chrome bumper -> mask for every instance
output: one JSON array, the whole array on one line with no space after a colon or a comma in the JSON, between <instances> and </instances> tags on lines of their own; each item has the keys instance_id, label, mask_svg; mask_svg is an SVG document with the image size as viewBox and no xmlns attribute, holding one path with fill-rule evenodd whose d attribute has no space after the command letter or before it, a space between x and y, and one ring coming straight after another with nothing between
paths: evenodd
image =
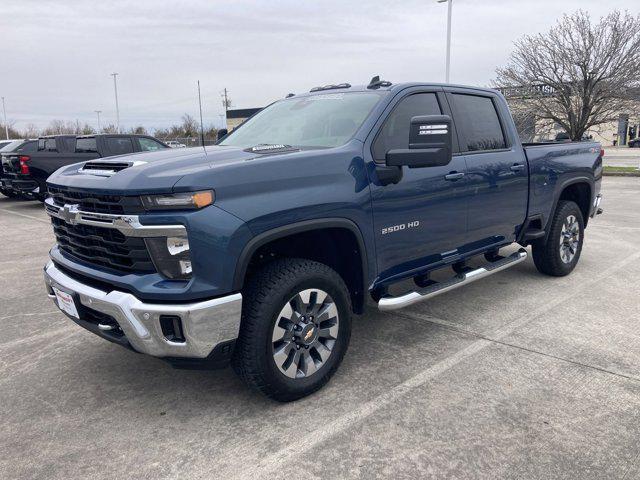
<instances>
[{"instance_id":1,"label":"chrome bumper","mask_svg":"<svg viewBox=\"0 0 640 480\"><path fill-rule=\"evenodd\" d=\"M52 287L73 295L83 307L111 316L118 324L132 348L137 351L157 357L190 358L196 359L207 357L217 345L237 338L240 324L242 297L240 293L195 303L185 304L152 304L141 301L131 294L115 290L107 292L84 284L70 277L49 262L44 270L44 275L47 292L57 306L56 300ZM180 316L185 342L172 341L166 338L162 330L159 319L162 314Z\"/></svg>"}]
</instances>

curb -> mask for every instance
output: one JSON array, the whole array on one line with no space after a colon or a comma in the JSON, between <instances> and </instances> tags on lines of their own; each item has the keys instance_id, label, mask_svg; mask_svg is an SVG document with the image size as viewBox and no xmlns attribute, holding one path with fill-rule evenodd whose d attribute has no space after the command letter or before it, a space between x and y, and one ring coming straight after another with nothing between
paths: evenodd
<instances>
[{"instance_id":1,"label":"curb","mask_svg":"<svg viewBox=\"0 0 640 480\"><path fill-rule=\"evenodd\" d=\"M603 176L625 177L640 177L640 171L634 172L610 172L604 171Z\"/></svg>"}]
</instances>

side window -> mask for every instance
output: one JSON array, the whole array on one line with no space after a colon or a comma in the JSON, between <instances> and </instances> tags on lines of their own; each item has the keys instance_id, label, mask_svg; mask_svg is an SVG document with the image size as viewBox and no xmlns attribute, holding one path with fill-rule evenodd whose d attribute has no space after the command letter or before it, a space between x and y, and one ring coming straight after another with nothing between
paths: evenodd
<instances>
[{"instance_id":1,"label":"side window","mask_svg":"<svg viewBox=\"0 0 640 480\"><path fill-rule=\"evenodd\" d=\"M86 138L78 138L76 141L76 150L75 148L76 153L98 153L96 139L95 137L88 137Z\"/></svg>"},{"instance_id":2,"label":"side window","mask_svg":"<svg viewBox=\"0 0 640 480\"><path fill-rule=\"evenodd\" d=\"M506 142L496 109L492 99L488 97L464 94L452 94L456 123L461 139L463 150L474 151L494 150L506 148Z\"/></svg>"},{"instance_id":3,"label":"side window","mask_svg":"<svg viewBox=\"0 0 640 480\"><path fill-rule=\"evenodd\" d=\"M106 141L108 150L114 155L120 155L134 152L133 151L133 144L131 138L125 137L107 137Z\"/></svg>"},{"instance_id":4,"label":"side window","mask_svg":"<svg viewBox=\"0 0 640 480\"><path fill-rule=\"evenodd\" d=\"M435 93L420 93L411 95L401 100L394 108L385 121L373 145L373 156L375 161L380 162L384 162L387 150L408 148L410 123L412 117L424 115L439 115L442 113Z\"/></svg>"},{"instance_id":5,"label":"side window","mask_svg":"<svg viewBox=\"0 0 640 480\"><path fill-rule=\"evenodd\" d=\"M138 137L138 139L141 151L154 151L163 149L167 148L160 143L152 139L144 137Z\"/></svg>"},{"instance_id":6,"label":"side window","mask_svg":"<svg viewBox=\"0 0 640 480\"><path fill-rule=\"evenodd\" d=\"M33 152L37 151L37 142L33 141L29 141L20 146L17 150L19 152Z\"/></svg>"},{"instance_id":7,"label":"side window","mask_svg":"<svg viewBox=\"0 0 640 480\"><path fill-rule=\"evenodd\" d=\"M38 150L41 151L57 152L56 139L54 138L44 138L38 140Z\"/></svg>"}]
</instances>

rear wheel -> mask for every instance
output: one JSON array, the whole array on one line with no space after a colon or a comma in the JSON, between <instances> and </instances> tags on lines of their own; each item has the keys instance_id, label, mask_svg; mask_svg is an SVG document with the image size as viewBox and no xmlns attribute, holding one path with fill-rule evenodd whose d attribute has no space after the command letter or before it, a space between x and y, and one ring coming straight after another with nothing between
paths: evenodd
<instances>
[{"instance_id":1,"label":"rear wheel","mask_svg":"<svg viewBox=\"0 0 640 480\"><path fill-rule=\"evenodd\" d=\"M18 196L19 195L15 192L11 190L4 189L0 189L0 193L9 198L14 198Z\"/></svg>"},{"instance_id":2,"label":"rear wheel","mask_svg":"<svg viewBox=\"0 0 640 480\"><path fill-rule=\"evenodd\" d=\"M552 276L564 276L569 274L578 263L584 239L584 222L581 210L575 202L569 201L560 201L550 223L550 229L546 242L539 241L533 244L532 252L535 265L540 272Z\"/></svg>"},{"instance_id":3,"label":"rear wheel","mask_svg":"<svg viewBox=\"0 0 640 480\"><path fill-rule=\"evenodd\" d=\"M282 259L267 265L250 279L244 292L242 322L233 360L234 369L250 387L278 401L293 401L315 392L327 382L341 363L349 342L351 323L351 308L349 292L341 277L326 265L303 259Z\"/></svg>"}]
</instances>

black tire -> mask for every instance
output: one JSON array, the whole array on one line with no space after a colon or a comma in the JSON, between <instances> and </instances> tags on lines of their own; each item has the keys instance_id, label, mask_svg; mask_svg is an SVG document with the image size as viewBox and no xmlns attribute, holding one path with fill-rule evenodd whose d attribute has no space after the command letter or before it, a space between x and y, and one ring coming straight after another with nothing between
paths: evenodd
<instances>
[{"instance_id":1,"label":"black tire","mask_svg":"<svg viewBox=\"0 0 640 480\"><path fill-rule=\"evenodd\" d=\"M351 330L351 302L349 292L342 278L333 270L324 264L304 259L279 259L267 265L252 275L243 291L242 322L232 361L233 369L249 387L277 401L288 402L304 397L320 389L331 377L340 365L348 346ZM315 372L300 378L292 378L281 371L275 359L276 345L274 341L276 322L282 322L281 312L287 305L292 306L297 294L309 289L317 289L327 294L336 312L337 334L326 359L316 358L321 367L313 367ZM312 345L302 345L303 351L297 355L309 354L318 353ZM296 355L294 348L300 349L298 344L294 344L288 354ZM294 375L304 375L303 371L296 366ZM320 332L326 325L318 323L316 331ZM292 335L296 326L292 325L288 335ZM287 344L294 341L292 336Z\"/></svg>"},{"instance_id":2,"label":"black tire","mask_svg":"<svg viewBox=\"0 0 640 480\"><path fill-rule=\"evenodd\" d=\"M9 198L14 198L18 196L19 195L15 192L11 190L0 189L0 193Z\"/></svg>"},{"instance_id":3,"label":"black tire","mask_svg":"<svg viewBox=\"0 0 640 480\"><path fill-rule=\"evenodd\" d=\"M551 220L549 234L546 241L539 240L532 245L533 261L539 272L552 276L565 276L572 272L579 260L584 240L584 219L581 211L576 202L560 200ZM577 242L573 236L565 245L561 244L561 236L566 229L567 221L572 218L576 220L578 237ZM572 248L569 243L576 246Z\"/></svg>"}]
</instances>

